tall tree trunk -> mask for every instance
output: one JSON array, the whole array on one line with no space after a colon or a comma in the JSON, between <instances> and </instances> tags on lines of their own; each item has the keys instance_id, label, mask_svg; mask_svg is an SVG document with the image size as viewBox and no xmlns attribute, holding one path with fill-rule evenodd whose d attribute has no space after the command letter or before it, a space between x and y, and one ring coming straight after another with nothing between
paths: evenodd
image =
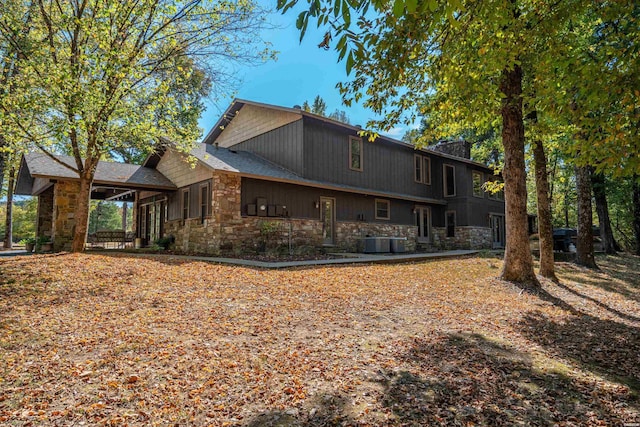
<instances>
[{"instance_id":1,"label":"tall tree trunk","mask_svg":"<svg viewBox=\"0 0 640 427\"><path fill-rule=\"evenodd\" d=\"M600 173L596 173L592 170L591 176L594 198L596 206L596 210L599 222L600 236L603 247L603 251L607 254L617 254L617 245L614 238L609 213L608 204L606 196L606 185L605 176Z\"/></svg>"},{"instance_id":2,"label":"tall tree trunk","mask_svg":"<svg viewBox=\"0 0 640 427\"><path fill-rule=\"evenodd\" d=\"M5 221L4 249L12 249L12 243L13 238L12 233L12 214L13 200L15 181L15 168L11 167L9 171L7 190L6 214Z\"/></svg>"},{"instance_id":3,"label":"tall tree trunk","mask_svg":"<svg viewBox=\"0 0 640 427\"><path fill-rule=\"evenodd\" d=\"M76 207L74 213L75 223L73 239L71 247L71 252L82 252L85 248L86 241L88 230L91 192L91 188L93 179L93 172L85 172L80 175L80 187Z\"/></svg>"},{"instance_id":4,"label":"tall tree trunk","mask_svg":"<svg viewBox=\"0 0 640 427\"><path fill-rule=\"evenodd\" d=\"M570 227L569 220L569 199L568 194L565 194L564 201L564 214L565 224L565 228L569 228Z\"/></svg>"},{"instance_id":5,"label":"tall tree trunk","mask_svg":"<svg viewBox=\"0 0 640 427\"><path fill-rule=\"evenodd\" d=\"M540 286L533 269L533 261L529 245L526 204L527 196L524 154L524 133L522 89L522 69L516 64L513 69L504 69L501 76L500 90L504 95L501 111L503 125L502 134L502 139L505 155L505 164L503 172L505 184L506 232L507 241L505 250L504 265L501 275L502 279L522 284L536 289Z\"/></svg>"},{"instance_id":6,"label":"tall tree trunk","mask_svg":"<svg viewBox=\"0 0 640 427\"><path fill-rule=\"evenodd\" d=\"M635 251L636 255L640 255L640 175L634 175L632 183L633 195L633 210L634 212L633 227L635 238Z\"/></svg>"},{"instance_id":7,"label":"tall tree trunk","mask_svg":"<svg viewBox=\"0 0 640 427\"><path fill-rule=\"evenodd\" d=\"M578 208L578 218L577 241L576 247L577 251L576 259L576 263L583 266L591 268L598 268L595 262L593 245L592 230L592 222L591 183L589 167L576 167L576 180Z\"/></svg>"},{"instance_id":8,"label":"tall tree trunk","mask_svg":"<svg viewBox=\"0 0 640 427\"><path fill-rule=\"evenodd\" d=\"M6 163L6 159L7 155L4 151L0 151L0 189L1 189L4 183L4 174ZM5 138L1 135L0 136L0 148L4 148L6 144Z\"/></svg>"},{"instance_id":9,"label":"tall tree trunk","mask_svg":"<svg viewBox=\"0 0 640 427\"><path fill-rule=\"evenodd\" d=\"M553 235L551 211L550 195L548 175L546 157L543 145L541 140L538 139L533 142L533 149L535 168L536 191L537 199L538 225L540 256L540 268L539 272L542 276L557 282L558 280L555 274L553 243Z\"/></svg>"}]
</instances>

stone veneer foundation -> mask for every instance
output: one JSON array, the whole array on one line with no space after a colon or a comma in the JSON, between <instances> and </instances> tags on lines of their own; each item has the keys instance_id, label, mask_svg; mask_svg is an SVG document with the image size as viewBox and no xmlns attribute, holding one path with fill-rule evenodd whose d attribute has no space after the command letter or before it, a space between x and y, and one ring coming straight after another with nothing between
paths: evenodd
<instances>
[{"instance_id":1,"label":"stone veneer foundation","mask_svg":"<svg viewBox=\"0 0 640 427\"><path fill-rule=\"evenodd\" d=\"M165 234L175 236L175 247L181 251L211 254L218 254L224 251L240 253L267 249L271 250L281 248L288 250L290 246L294 253L310 249L323 247L322 232L322 221L313 219L278 218L272 217L241 217L232 219L224 223L216 223L209 220L202 223L197 219L172 221L165 223ZM416 226L355 222L337 222L336 224L336 244L331 247L341 250L350 251L362 251L361 240L366 236L407 237L406 251L415 251L415 246Z\"/></svg>"},{"instance_id":2,"label":"stone veneer foundation","mask_svg":"<svg viewBox=\"0 0 640 427\"><path fill-rule=\"evenodd\" d=\"M53 224L52 231L54 251L70 250L75 228L75 208L78 202L78 196L80 188L80 181L59 181L54 184L53 197Z\"/></svg>"},{"instance_id":3,"label":"stone veneer foundation","mask_svg":"<svg viewBox=\"0 0 640 427\"><path fill-rule=\"evenodd\" d=\"M485 227L460 226L455 228L455 237L446 237L446 228L432 227L433 239L433 244L434 249L446 250L455 249L490 249L492 246L492 239L491 228Z\"/></svg>"},{"instance_id":4,"label":"stone veneer foundation","mask_svg":"<svg viewBox=\"0 0 640 427\"><path fill-rule=\"evenodd\" d=\"M54 201L54 189L52 185L46 190L38 195L37 219L36 236L52 238L53 236L53 223Z\"/></svg>"}]
</instances>

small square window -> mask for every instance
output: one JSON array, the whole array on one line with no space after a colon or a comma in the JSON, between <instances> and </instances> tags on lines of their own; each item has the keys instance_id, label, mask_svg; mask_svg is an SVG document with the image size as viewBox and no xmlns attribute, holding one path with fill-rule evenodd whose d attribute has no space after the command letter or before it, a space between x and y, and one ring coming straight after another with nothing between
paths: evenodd
<instances>
[{"instance_id":1,"label":"small square window","mask_svg":"<svg viewBox=\"0 0 640 427\"><path fill-rule=\"evenodd\" d=\"M482 198L484 196L483 183L483 177L482 173L474 171L472 175L473 192L473 196Z\"/></svg>"},{"instance_id":2,"label":"small square window","mask_svg":"<svg viewBox=\"0 0 640 427\"><path fill-rule=\"evenodd\" d=\"M377 199L375 201L375 219L379 219L390 220L390 204L389 200Z\"/></svg>"},{"instance_id":3,"label":"small square window","mask_svg":"<svg viewBox=\"0 0 640 427\"><path fill-rule=\"evenodd\" d=\"M349 139L349 164L351 170L359 171L363 170L362 156L363 146L363 142L361 138L351 136Z\"/></svg>"}]
</instances>

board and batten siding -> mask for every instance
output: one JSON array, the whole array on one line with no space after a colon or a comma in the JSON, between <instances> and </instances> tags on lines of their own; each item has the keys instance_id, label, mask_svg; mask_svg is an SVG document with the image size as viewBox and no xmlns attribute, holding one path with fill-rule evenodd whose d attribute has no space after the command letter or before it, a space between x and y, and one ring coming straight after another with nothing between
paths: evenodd
<instances>
[{"instance_id":1,"label":"board and batten siding","mask_svg":"<svg viewBox=\"0 0 640 427\"><path fill-rule=\"evenodd\" d=\"M336 220L354 222L364 218L363 222L414 225L415 217L413 211L416 202L360 194L291 184L266 181L250 178L242 178L241 203L242 215L247 215L247 204L256 204L256 198L266 198L268 204L286 206L289 215L293 218L303 218L320 219L320 210L315 204L320 202L321 197L335 198ZM384 199L390 201L390 220L375 220L375 199Z\"/></svg>"},{"instance_id":2,"label":"board and batten siding","mask_svg":"<svg viewBox=\"0 0 640 427\"><path fill-rule=\"evenodd\" d=\"M184 187L193 183L203 181L212 178L213 174L212 170L197 163L193 169L187 161L185 156L173 150L168 150L157 165L156 169L171 181L179 188Z\"/></svg>"},{"instance_id":3,"label":"board and batten siding","mask_svg":"<svg viewBox=\"0 0 640 427\"><path fill-rule=\"evenodd\" d=\"M239 110L233 120L229 123L218 137L215 142L221 147L227 148L272 130L301 119L301 115L291 112L257 106L249 104L245 104ZM213 143L213 141L205 141L209 143Z\"/></svg>"},{"instance_id":4,"label":"board and batten siding","mask_svg":"<svg viewBox=\"0 0 640 427\"><path fill-rule=\"evenodd\" d=\"M300 175L304 174L303 151L303 120L298 120L249 139L234 146L233 149L251 152Z\"/></svg>"},{"instance_id":5,"label":"board and batten siding","mask_svg":"<svg viewBox=\"0 0 640 427\"><path fill-rule=\"evenodd\" d=\"M379 138L371 143L363 136L362 163L362 171L351 170L349 166L349 136L358 136L356 131L342 128L333 124L305 117L304 142L304 176L309 179L353 186L386 192L391 192L421 197L442 199L441 176L442 164L440 158L430 153L415 150L411 147L405 147ZM416 183L414 177L414 154L420 154L431 159L431 184Z\"/></svg>"},{"instance_id":6,"label":"board and batten siding","mask_svg":"<svg viewBox=\"0 0 640 427\"><path fill-rule=\"evenodd\" d=\"M208 180L197 182L181 188L176 191L169 193L167 197L167 220L177 220L182 219L182 199L184 190L189 190L189 218L200 218L200 190L203 185L208 185L209 198L207 208L207 215L211 215L212 211L212 197L213 193L212 184L212 179L208 179Z\"/></svg>"}]
</instances>

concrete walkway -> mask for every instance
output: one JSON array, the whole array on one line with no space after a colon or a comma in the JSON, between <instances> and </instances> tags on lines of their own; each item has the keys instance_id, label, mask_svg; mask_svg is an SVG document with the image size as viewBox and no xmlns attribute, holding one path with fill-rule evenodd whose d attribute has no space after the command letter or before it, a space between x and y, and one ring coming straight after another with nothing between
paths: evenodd
<instances>
[{"instance_id":1,"label":"concrete walkway","mask_svg":"<svg viewBox=\"0 0 640 427\"><path fill-rule=\"evenodd\" d=\"M20 256L25 255L31 255L31 253L27 253L26 250L22 249L15 249L11 250L0 250L0 257Z\"/></svg>"},{"instance_id":2,"label":"concrete walkway","mask_svg":"<svg viewBox=\"0 0 640 427\"><path fill-rule=\"evenodd\" d=\"M430 253L394 254L379 254L345 253L333 254L336 258L314 260L269 262L245 259L233 258L199 256L179 255L169 255L154 253L144 253L126 252L127 255L146 257L159 257L169 259L201 261L208 262L244 266L258 268L275 269L297 267L343 264L368 263L402 263L419 261L432 259L453 258L476 254L480 251L474 250L455 250ZM109 253L118 252L117 250L109 251L104 251L92 250L93 253Z\"/></svg>"}]
</instances>

